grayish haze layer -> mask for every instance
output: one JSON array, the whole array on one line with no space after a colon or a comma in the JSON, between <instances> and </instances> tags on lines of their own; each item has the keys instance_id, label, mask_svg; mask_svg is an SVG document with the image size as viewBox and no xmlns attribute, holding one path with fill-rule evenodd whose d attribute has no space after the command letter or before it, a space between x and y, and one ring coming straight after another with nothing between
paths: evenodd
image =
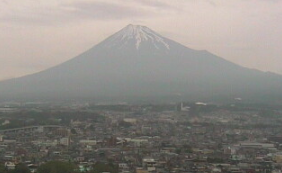
<instances>
[{"instance_id":1,"label":"grayish haze layer","mask_svg":"<svg viewBox=\"0 0 282 173\"><path fill-rule=\"evenodd\" d=\"M246 67L275 72L282 74L281 44L282 36L282 0L172 0L49 0L40 0L36 1L30 0L11 1L7 0L0 0L0 60L0 80L21 76L43 70L63 62L90 48L129 23L146 25L164 35L183 44L188 47L200 50L207 50L226 59Z\"/></svg>"}]
</instances>

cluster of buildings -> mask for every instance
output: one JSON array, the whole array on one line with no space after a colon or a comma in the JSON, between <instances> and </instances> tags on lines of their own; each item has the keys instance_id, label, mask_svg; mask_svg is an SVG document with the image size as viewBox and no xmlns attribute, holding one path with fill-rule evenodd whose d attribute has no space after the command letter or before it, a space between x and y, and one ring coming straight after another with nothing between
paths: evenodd
<instances>
[{"instance_id":1,"label":"cluster of buildings","mask_svg":"<svg viewBox=\"0 0 282 173\"><path fill-rule=\"evenodd\" d=\"M91 169L93 164L98 162L118 164L119 173L240 173L277 173L282 171L282 125L281 127L282 117L278 116L265 117L255 110L233 110L222 107L209 111L198 111L197 114L192 114L189 107L181 106L181 110L155 110L143 107L139 109L135 106L131 111L116 111L110 110L96 111L104 118L99 118L90 116L71 119L67 124L30 126L0 130L0 161L10 170L15 169L15 165L19 163L25 163L34 173L40 164L54 160L70 162L77 164L81 172L86 172ZM201 108L207 105L201 104Z\"/></svg>"}]
</instances>

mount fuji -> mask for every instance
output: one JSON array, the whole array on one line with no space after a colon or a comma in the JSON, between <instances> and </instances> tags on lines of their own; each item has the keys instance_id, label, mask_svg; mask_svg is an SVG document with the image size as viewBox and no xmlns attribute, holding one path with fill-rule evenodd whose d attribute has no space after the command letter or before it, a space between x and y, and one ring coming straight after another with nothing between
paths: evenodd
<instances>
[{"instance_id":1,"label":"mount fuji","mask_svg":"<svg viewBox=\"0 0 282 173\"><path fill-rule=\"evenodd\" d=\"M176 42L164 37L145 26L133 25L129 25L87 51L68 61L43 71L30 75L0 82L0 100L66 100L73 99L114 100L130 100L134 101L143 100L174 100L178 99L193 100L231 100L235 98L241 98L247 100L265 101L268 100L282 100L282 76L267 72L263 72L242 67L217 56L206 51L190 49Z\"/></svg>"}]
</instances>

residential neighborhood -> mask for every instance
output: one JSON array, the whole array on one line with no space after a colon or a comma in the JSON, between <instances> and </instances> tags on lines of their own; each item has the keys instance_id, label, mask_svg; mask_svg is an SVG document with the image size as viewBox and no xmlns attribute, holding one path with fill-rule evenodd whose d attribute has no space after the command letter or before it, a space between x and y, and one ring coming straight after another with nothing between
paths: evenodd
<instances>
[{"instance_id":1,"label":"residential neighborhood","mask_svg":"<svg viewBox=\"0 0 282 173\"><path fill-rule=\"evenodd\" d=\"M118 173L200 173L204 172L231 173L271 173L282 172L282 158L281 111L270 112L265 108L255 106L221 105L217 105L198 103L184 103L157 105L129 105L124 103L116 105L99 105L77 104L49 107L45 105L38 104L31 106L17 106L1 109L0 160L7 170L14 170L17 164L25 164L34 173L40 165L52 161L60 161L74 163L81 173L93 170L93 165L99 163L116 165ZM13 128L7 128L17 121L24 122L24 126Z\"/></svg>"}]
</instances>

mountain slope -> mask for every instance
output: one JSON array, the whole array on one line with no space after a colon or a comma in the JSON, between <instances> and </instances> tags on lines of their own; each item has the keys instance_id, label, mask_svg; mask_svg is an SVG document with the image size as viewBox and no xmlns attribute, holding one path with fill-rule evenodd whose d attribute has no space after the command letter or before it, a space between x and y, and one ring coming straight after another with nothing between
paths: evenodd
<instances>
[{"instance_id":1,"label":"mountain slope","mask_svg":"<svg viewBox=\"0 0 282 173\"><path fill-rule=\"evenodd\" d=\"M163 37L145 26L139 26L129 25L124 28L104 41L78 56L62 64L35 74L11 80L0 82L0 95L2 99L84 99L125 100L129 99L133 100L144 99L166 99L183 98L188 100L213 99L231 99L237 97L241 97L245 99L263 100L264 99L281 99L282 77L278 75L247 69L225 60L206 51L197 51L186 47L169 39Z\"/></svg>"}]
</instances>

